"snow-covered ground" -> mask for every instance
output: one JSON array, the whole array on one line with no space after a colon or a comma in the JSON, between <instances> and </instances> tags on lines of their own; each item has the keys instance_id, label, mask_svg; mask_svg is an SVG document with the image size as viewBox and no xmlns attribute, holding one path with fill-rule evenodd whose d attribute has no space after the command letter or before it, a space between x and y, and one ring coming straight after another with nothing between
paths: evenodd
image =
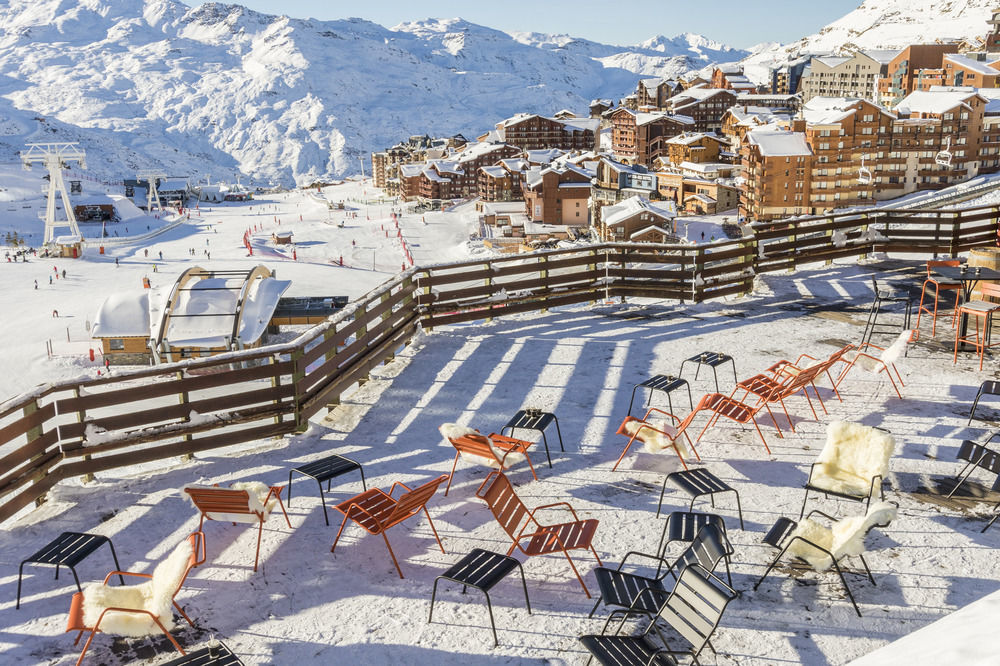
<instances>
[{"instance_id":1,"label":"snow-covered ground","mask_svg":"<svg viewBox=\"0 0 1000 666\"><path fill-rule=\"evenodd\" d=\"M148 570L199 523L180 490L186 483L287 482L288 468L336 452L363 463L369 488L423 482L450 470L455 451L436 432L441 423L452 421L497 431L520 406L538 406L558 414L566 452L550 434L551 470L540 447L533 452L538 482L521 463L509 475L529 506L568 500L582 516L601 520L594 543L604 563L615 565L628 550L655 551L662 524L654 515L664 473L678 468L673 454L631 453L616 473L610 470L625 441L614 433L626 412L633 384L655 373L677 372L682 359L707 349L731 353L741 378L805 351L820 357L859 337L870 296L868 277L873 270L918 282L923 266L913 263L843 264L760 278L753 297L692 305L650 301L572 308L433 330L374 373L374 377L301 435L197 455L192 462L164 461L153 470L104 472L93 482L70 481L53 490L47 503L9 524L0 539L0 647L9 663L71 664L76 658L71 635L62 633L73 583L42 568L26 574L22 609L13 610L17 562L65 529L112 536L125 569ZM716 503L734 544L733 580L742 595L729 606L705 664L845 663L875 650L1000 588L996 554L1000 528L979 534L989 505L980 503L972 516L921 498L920 489L959 470L954 456L963 438L981 438L984 422L966 427L967 409L981 380L998 376L994 358L980 374L970 353L953 366L945 326L935 343L914 345L900 367L907 385L900 400L884 378L856 372L842 383L842 404L821 381L827 414L815 420L800 395L787 403L797 430L779 438L766 416L760 422L772 454L766 454L755 432L723 420L697 445L704 465L739 491L747 530L740 530L731 499ZM488 469L460 461L450 495L433 497L428 506L447 553L440 553L424 517L392 529L389 537L406 578L400 581L380 538L348 525L334 555L328 551L339 526L335 511L327 528L314 486L296 480L290 531L278 515L265 528L259 573L252 572L254 530L221 522L206 525L209 561L191 576L178 599L200 628L176 631L180 643L193 648L220 637L248 664L331 663L384 664L583 663L586 658L576 636L600 630L608 609L586 618L593 606L561 557L532 558L524 563L533 614L528 617L517 580L503 581L492 592L501 646L493 649L482 596L442 582L433 624L426 619L433 579L475 546L505 552L510 543L474 492ZM901 506L899 519L866 539L877 588L855 573L846 575L865 617L857 618L834 573L792 576L781 567L755 592L752 586L773 553L760 539L779 515L797 517L809 465L823 445L825 424L837 418L887 428L898 442L885 495ZM97 637L89 663L162 663L174 657L167 643ZM84 581L99 580L111 566L107 554L98 552L78 568ZM991 663L997 651L995 632L979 637L981 649L962 663ZM862 511L856 503L815 498L809 505L842 516ZM357 479L341 476L327 498L330 505L361 491ZM596 588L591 556L574 557L592 591ZM290 194L268 205L310 207L304 194ZM664 501L666 510L686 509L687 501L669 488ZM709 374L691 382L696 396L713 388ZM301 248L322 265L329 262L316 245ZM294 276L301 259L279 266L279 275ZM723 391L731 389L733 376L723 367L718 377ZM215 208L212 225L225 228L227 217ZM676 393L676 411L686 413L685 398ZM351 233L376 235L359 223ZM318 280L305 266L300 280ZM428 251L426 236L413 249ZM982 416L997 418L989 405Z\"/></svg>"}]
</instances>

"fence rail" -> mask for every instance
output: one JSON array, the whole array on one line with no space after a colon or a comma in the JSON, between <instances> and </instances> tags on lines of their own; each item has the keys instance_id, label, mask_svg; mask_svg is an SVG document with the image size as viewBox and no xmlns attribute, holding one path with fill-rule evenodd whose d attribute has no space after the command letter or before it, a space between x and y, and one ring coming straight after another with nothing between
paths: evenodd
<instances>
[{"instance_id":1,"label":"fence rail","mask_svg":"<svg viewBox=\"0 0 1000 666\"><path fill-rule=\"evenodd\" d=\"M54 383L0 404L0 522L40 499L60 480L132 465L138 465L304 430L310 417L329 406L399 350L422 326L428 328L617 297L647 297L696 302L750 291L755 274L787 270L806 264L879 252L954 256L971 248L998 245L999 206L946 211L884 210L783 220L749 225L743 238L696 245L608 244L413 268L391 280L289 343L130 371L110 377Z\"/></svg>"}]
</instances>

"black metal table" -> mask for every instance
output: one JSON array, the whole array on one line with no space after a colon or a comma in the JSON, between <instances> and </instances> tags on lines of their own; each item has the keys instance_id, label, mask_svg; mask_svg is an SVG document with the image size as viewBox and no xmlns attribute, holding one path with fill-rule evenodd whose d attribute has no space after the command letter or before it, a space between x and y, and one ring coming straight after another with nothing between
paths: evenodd
<instances>
[{"instance_id":1,"label":"black metal table","mask_svg":"<svg viewBox=\"0 0 1000 666\"><path fill-rule=\"evenodd\" d=\"M19 608L23 570L26 563L52 565L56 566L55 579L58 580L60 566L67 566L73 574L78 590L83 593L75 567L106 542L110 548L115 565L115 571L121 570L113 544L108 537L94 534L70 532L63 532L60 536L20 563L19 570L16 609ZM123 577L119 574L120 584L125 585Z\"/></svg>"},{"instance_id":2,"label":"black metal table","mask_svg":"<svg viewBox=\"0 0 1000 666\"><path fill-rule=\"evenodd\" d=\"M473 587L483 592L485 596L496 647L498 641L489 593L491 589L516 567L520 570L528 613L531 614L530 604L523 569L519 561L511 557L488 551L476 547L458 562L434 580L428 623L431 623L438 582L443 578L461 584L463 595L468 587Z\"/></svg>"},{"instance_id":3,"label":"black metal table","mask_svg":"<svg viewBox=\"0 0 1000 666\"><path fill-rule=\"evenodd\" d=\"M340 455L334 454L324 458L293 468L289 472L289 478L287 498L288 506L291 506L292 492L292 473L296 472L315 479L318 484L326 523L329 527L329 522L322 484L323 480L327 482L327 492L329 492L332 479L343 474L356 470L360 472L364 491L367 490L363 469L360 463Z\"/></svg>"},{"instance_id":4,"label":"black metal table","mask_svg":"<svg viewBox=\"0 0 1000 666\"><path fill-rule=\"evenodd\" d=\"M716 392L720 392L717 374L717 367L728 362L731 363L734 375L734 383L738 382L736 374L735 361L731 356L720 352L703 352L682 361L678 375L682 376L685 365L689 362L695 363L696 367L696 371L695 380L697 380L700 372L700 368L704 365L712 368L716 388Z\"/></svg>"},{"instance_id":5,"label":"black metal table","mask_svg":"<svg viewBox=\"0 0 1000 666\"><path fill-rule=\"evenodd\" d=\"M220 642L216 645L201 648L164 664L161 666L243 666L243 662L224 644Z\"/></svg>"},{"instance_id":6,"label":"black metal table","mask_svg":"<svg viewBox=\"0 0 1000 666\"><path fill-rule=\"evenodd\" d=\"M972 292L977 284L981 281L1000 283L1000 271L990 268L963 266L938 266L933 269L933 273L950 282L961 282L962 288L963 304L969 302ZM967 336L968 315L963 314L959 319L959 337L963 339ZM976 350L963 341L959 346L960 351Z\"/></svg>"},{"instance_id":7,"label":"black metal table","mask_svg":"<svg viewBox=\"0 0 1000 666\"><path fill-rule=\"evenodd\" d=\"M514 431L519 428L524 429L535 430L541 433L546 452L548 463L551 469L552 465L545 430L551 423L555 423L559 440L561 452L565 452L560 430L558 420L554 413L546 412L538 412L537 415L533 415L522 409L517 412L500 430L501 436L509 427L510 431L510 436L514 438Z\"/></svg>"},{"instance_id":8,"label":"black metal table","mask_svg":"<svg viewBox=\"0 0 1000 666\"><path fill-rule=\"evenodd\" d=\"M694 503L697 498L704 495L708 495L714 509L714 495L720 493L731 492L735 493L741 529L745 529L743 521L742 512L738 492L713 474L705 468L696 468L669 473L664 480L657 512L659 518L666 486L668 481L672 483L691 497L689 512L693 507Z\"/></svg>"},{"instance_id":9,"label":"black metal table","mask_svg":"<svg viewBox=\"0 0 1000 666\"><path fill-rule=\"evenodd\" d=\"M673 412L672 401L670 396L671 392L682 386L686 386L689 397L689 401L690 409L693 410L693 401L690 386L687 380L673 375L668 375L658 374L638 384L634 385L627 413L630 417L635 395L637 388L645 388L649 389L646 405L648 407L654 391L663 391L667 396L669 409L671 413Z\"/></svg>"}]
</instances>

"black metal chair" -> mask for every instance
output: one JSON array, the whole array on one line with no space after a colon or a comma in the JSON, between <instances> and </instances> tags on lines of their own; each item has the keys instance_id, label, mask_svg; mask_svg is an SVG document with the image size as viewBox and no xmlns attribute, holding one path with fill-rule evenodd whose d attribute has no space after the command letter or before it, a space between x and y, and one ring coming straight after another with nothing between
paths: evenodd
<instances>
[{"instance_id":1,"label":"black metal chair","mask_svg":"<svg viewBox=\"0 0 1000 666\"><path fill-rule=\"evenodd\" d=\"M836 571L847 594L858 616L861 617L861 612L847 583L837 557L834 553L811 540L799 535L790 536L798 526L797 521L784 517L780 517L764 537L764 542L780 551L767 568L764 574L753 586L755 591L786 553L793 543L800 541L804 543L829 557L832 566ZM867 576L873 585L877 585L869 567L862 554L857 555L863 565ZM814 510L807 516L808 520L815 514L821 515L834 523L838 520L818 510ZM886 527L889 522L878 524L871 524L865 531L865 535L875 527ZM796 559L812 566L807 560L797 557ZM848 555L842 555L839 560L847 559Z\"/></svg>"},{"instance_id":2,"label":"black metal chair","mask_svg":"<svg viewBox=\"0 0 1000 666\"><path fill-rule=\"evenodd\" d=\"M714 525L723 535L727 535L725 524L723 518L717 514L686 511L674 511L669 514L665 521L657 551L661 558L665 556L666 547L671 543L676 541L691 543L703 527L710 524Z\"/></svg>"},{"instance_id":3,"label":"black metal chair","mask_svg":"<svg viewBox=\"0 0 1000 666\"><path fill-rule=\"evenodd\" d=\"M978 403L983 395L1000 395L1000 381L988 380L983 382L978 390L972 407L967 425L971 425Z\"/></svg>"},{"instance_id":4,"label":"black metal chair","mask_svg":"<svg viewBox=\"0 0 1000 666\"><path fill-rule=\"evenodd\" d=\"M709 572L714 572L720 561L724 561L730 588L732 584L730 562L733 549L723 529L714 524L708 523L700 529L688 547L672 562L666 561L662 552L653 555L632 551L627 553L616 569L599 567L594 570L601 594L589 616L593 616L602 601L607 605L627 608L627 615L642 614L651 616L657 612L668 593L662 582L668 573L675 578L688 567L696 565ZM653 578L622 571L631 555L656 562L656 572ZM610 615L604 629L615 614L623 611L617 610Z\"/></svg>"},{"instance_id":5,"label":"black metal chair","mask_svg":"<svg viewBox=\"0 0 1000 666\"><path fill-rule=\"evenodd\" d=\"M735 591L709 572L696 564L685 568L680 574L674 588L657 609L645 630L640 635L620 635L631 611L615 611L624 615L614 634L607 634L607 622L601 635L584 635L579 639L592 655L587 664L595 658L605 666L633 664L676 666L674 655L689 655L696 665L698 655L706 645L715 653L710 640L729 602L737 596ZM657 625L657 620L662 620L679 634L691 646L684 650L671 649L665 635ZM653 639L654 632L659 641L658 645Z\"/></svg>"},{"instance_id":6,"label":"black metal chair","mask_svg":"<svg viewBox=\"0 0 1000 666\"><path fill-rule=\"evenodd\" d=\"M897 334L903 330L909 330L912 311L912 295L902 287L886 282L880 283L873 275L871 279L874 292L874 298L869 310L865 328L861 338L861 344L869 343L873 335L877 333L890 333ZM903 321L901 329L896 325L878 324L877 320L885 305L893 304L900 303L905 304Z\"/></svg>"},{"instance_id":7,"label":"black metal chair","mask_svg":"<svg viewBox=\"0 0 1000 666\"><path fill-rule=\"evenodd\" d=\"M963 441L956 458L966 461L965 465L956 477L956 484L946 497L950 498L978 467L999 476L994 480L991 490L1000 492L1000 454L986 447L985 444L990 442L995 437L999 437L1000 433L994 433L982 444L967 440Z\"/></svg>"}]
</instances>

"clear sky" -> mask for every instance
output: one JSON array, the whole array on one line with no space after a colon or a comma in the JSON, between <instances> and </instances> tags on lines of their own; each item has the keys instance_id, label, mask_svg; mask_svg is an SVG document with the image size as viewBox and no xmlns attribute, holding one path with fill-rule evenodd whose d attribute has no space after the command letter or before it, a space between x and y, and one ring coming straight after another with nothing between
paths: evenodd
<instances>
[{"instance_id":1,"label":"clear sky","mask_svg":"<svg viewBox=\"0 0 1000 666\"><path fill-rule=\"evenodd\" d=\"M570 35L610 44L632 45L659 34L669 37L686 32L699 33L728 45L741 48L765 41L790 42L813 32L857 7L860 0L714 0L504 0L497 2L478 0L371 0L367 2L345 2L341 0L235 0L251 9L270 14L284 14L299 18L336 19L359 17L390 27L404 21L455 17L509 32L528 31ZM185 0L191 6L201 5L199 0ZM611 11L621 12L613 20L609 15Z\"/></svg>"}]
</instances>

